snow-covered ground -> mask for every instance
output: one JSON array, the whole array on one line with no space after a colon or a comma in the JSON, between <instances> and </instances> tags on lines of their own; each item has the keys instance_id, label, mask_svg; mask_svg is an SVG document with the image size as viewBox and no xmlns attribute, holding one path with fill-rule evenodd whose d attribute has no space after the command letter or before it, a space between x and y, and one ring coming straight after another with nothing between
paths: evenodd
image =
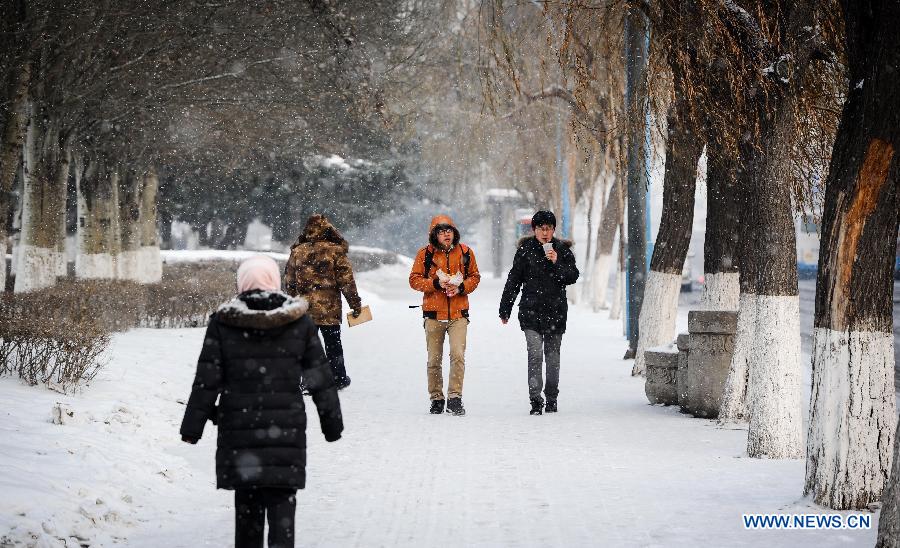
<instances>
[{"instance_id":1,"label":"snow-covered ground","mask_svg":"<svg viewBox=\"0 0 900 548\"><path fill-rule=\"evenodd\" d=\"M583 309L573 309L563 345L560 408L557 415L528 416L524 338L516 325L501 326L496 313L502 281L487 278L473 295L464 396L467 417L429 416L422 323L419 310L407 307L421 301L406 285L407 265L397 264L359 275L365 303L372 305L375 321L343 332L352 387L341 393L346 429L342 441L326 444L311 413L308 487L298 495L297 534L300 546L795 546L874 545L877 522L867 531L747 531L741 514L822 512L802 497L804 461L753 460L745 457L746 429L719 427L712 421L689 418L674 408L647 405L641 380L630 377L631 363L622 361L621 323ZM215 428L211 423L197 447L180 442L178 432L204 330L141 330L115 335L107 367L83 393L67 396L5 378L0 383L0 546L74 546L72 535L92 546L185 547L230 545L233 536L232 493L214 489ZM60 401L74 413L61 425L51 423L52 408Z\"/></svg>"}]
</instances>

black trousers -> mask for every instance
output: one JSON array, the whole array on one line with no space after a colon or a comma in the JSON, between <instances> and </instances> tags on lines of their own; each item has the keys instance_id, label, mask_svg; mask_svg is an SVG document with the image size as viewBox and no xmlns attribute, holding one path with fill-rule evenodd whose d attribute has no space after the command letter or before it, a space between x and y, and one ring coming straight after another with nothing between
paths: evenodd
<instances>
[{"instance_id":1,"label":"black trousers","mask_svg":"<svg viewBox=\"0 0 900 548\"><path fill-rule=\"evenodd\" d=\"M267 517L269 526L268 543L269 548L294 548L294 524L296 505L296 490L291 488L248 488L235 490L235 510L236 514L235 539L235 548L263 548L264 526Z\"/></svg>"},{"instance_id":2,"label":"black trousers","mask_svg":"<svg viewBox=\"0 0 900 548\"><path fill-rule=\"evenodd\" d=\"M328 360L336 383L340 383L347 375L341 338L341 330L340 325L319 325L318 328L322 335L325 353Z\"/></svg>"}]
</instances>

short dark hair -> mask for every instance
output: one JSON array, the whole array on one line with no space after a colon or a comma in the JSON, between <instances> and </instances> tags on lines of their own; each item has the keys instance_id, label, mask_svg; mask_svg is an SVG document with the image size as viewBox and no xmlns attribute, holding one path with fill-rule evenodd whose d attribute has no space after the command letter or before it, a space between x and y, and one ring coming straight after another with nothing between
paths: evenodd
<instances>
[{"instance_id":1,"label":"short dark hair","mask_svg":"<svg viewBox=\"0 0 900 548\"><path fill-rule=\"evenodd\" d=\"M537 226L548 225L556 227L556 217L552 212L544 210L540 210L534 214L531 221L531 226L534 230Z\"/></svg>"}]
</instances>

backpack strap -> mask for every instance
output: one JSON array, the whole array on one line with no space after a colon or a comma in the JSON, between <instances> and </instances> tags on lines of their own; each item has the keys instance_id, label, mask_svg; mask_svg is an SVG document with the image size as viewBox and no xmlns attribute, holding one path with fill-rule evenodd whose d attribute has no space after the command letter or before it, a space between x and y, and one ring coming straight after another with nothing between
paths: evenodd
<instances>
[{"instance_id":1,"label":"backpack strap","mask_svg":"<svg viewBox=\"0 0 900 548\"><path fill-rule=\"evenodd\" d=\"M466 246L460 243L460 247L462 252L462 259L464 275L464 279L469 277L469 268L471 257L470 249Z\"/></svg>"},{"instance_id":2,"label":"backpack strap","mask_svg":"<svg viewBox=\"0 0 900 548\"><path fill-rule=\"evenodd\" d=\"M424 269L423 276L427 277L433 265L433 261L434 251L430 246L426 246L425 250L424 261Z\"/></svg>"},{"instance_id":3,"label":"backpack strap","mask_svg":"<svg viewBox=\"0 0 900 548\"><path fill-rule=\"evenodd\" d=\"M464 278L469 278L469 267L471 259L471 250L466 246L462 244L459 244L462 252L462 258ZM423 276L427 277L433 265L434 250L430 246L425 247L424 264L424 269Z\"/></svg>"}]
</instances>

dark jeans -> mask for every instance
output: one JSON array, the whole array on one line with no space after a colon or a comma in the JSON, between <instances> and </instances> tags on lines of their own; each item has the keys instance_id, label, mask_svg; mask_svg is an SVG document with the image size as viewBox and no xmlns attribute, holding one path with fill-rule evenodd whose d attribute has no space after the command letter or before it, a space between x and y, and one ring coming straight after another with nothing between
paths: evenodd
<instances>
[{"instance_id":1,"label":"dark jeans","mask_svg":"<svg viewBox=\"0 0 900 548\"><path fill-rule=\"evenodd\" d=\"M528 376L529 396L531 400L540 398L542 387L547 400L556 400L559 392L560 353L562 333L553 334L543 333L531 330L524 330L527 344L528 358ZM544 360L546 364L546 387L543 386L543 364Z\"/></svg>"},{"instance_id":2,"label":"dark jeans","mask_svg":"<svg viewBox=\"0 0 900 548\"><path fill-rule=\"evenodd\" d=\"M341 339L340 325L319 325L318 328L322 335L326 357L329 361L335 382L340 384L347 376Z\"/></svg>"},{"instance_id":3,"label":"dark jeans","mask_svg":"<svg viewBox=\"0 0 900 548\"><path fill-rule=\"evenodd\" d=\"M247 488L235 490L235 509L236 513L235 548L263 548L264 525L267 517L269 526L268 543L269 548L294 548L294 523L296 504L296 490L291 488Z\"/></svg>"}]
</instances>

